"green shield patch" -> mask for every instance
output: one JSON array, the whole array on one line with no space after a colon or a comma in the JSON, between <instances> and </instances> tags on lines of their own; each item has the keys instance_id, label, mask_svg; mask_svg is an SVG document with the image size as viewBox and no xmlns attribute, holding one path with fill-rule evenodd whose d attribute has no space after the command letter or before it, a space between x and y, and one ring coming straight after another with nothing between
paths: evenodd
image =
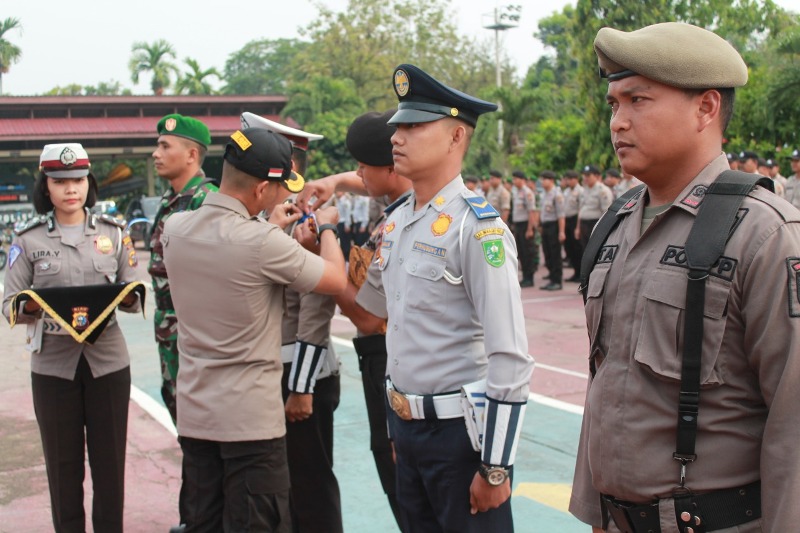
<instances>
[{"instance_id":1,"label":"green shield patch","mask_svg":"<svg viewBox=\"0 0 800 533\"><path fill-rule=\"evenodd\" d=\"M498 267L502 266L505 261L505 251L503 241L499 239L495 240L491 240L483 242L484 256L486 260L491 266Z\"/></svg>"}]
</instances>

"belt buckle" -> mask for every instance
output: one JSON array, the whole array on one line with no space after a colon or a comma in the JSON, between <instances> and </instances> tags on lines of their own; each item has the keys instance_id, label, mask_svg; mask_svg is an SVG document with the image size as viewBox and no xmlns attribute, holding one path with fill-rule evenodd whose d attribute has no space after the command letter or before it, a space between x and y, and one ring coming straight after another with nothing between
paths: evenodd
<instances>
[{"instance_id":1,"label":"belt buckle","mask_svg":"<svg viewBox=\"0 0 800 533\"><path fill-rule=\"evenodd\" d=\"M408 421L412 420L411 410L409 400L402 394L393 389L388 391L391 407L396 414L403 420Z\"/></svg>"}]
</instances>

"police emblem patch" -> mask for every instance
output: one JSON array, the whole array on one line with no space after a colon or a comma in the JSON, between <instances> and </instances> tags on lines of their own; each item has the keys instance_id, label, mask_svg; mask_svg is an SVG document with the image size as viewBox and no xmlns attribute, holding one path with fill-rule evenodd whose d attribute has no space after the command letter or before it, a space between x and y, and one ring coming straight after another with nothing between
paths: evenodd
<instances>
[{"instance_id":1,"label":"police emblem patch","mask_svg":"<svg viewBox=\"0 0 800 533\"><path fill-rule=\"evenodd\" d=\"M88 314L89 308L87 307L74 307L73 310L72 327L77 330L85 329L89 324Z\"/></svg>"},{"instance_id":2,"label":"police emblem patch","mask_svg":"<svg viewBox=\"0 0 800 533\"><path fill-rule=\"evenodd\" d=\"M680 203L689 207L695 208L699 207L703 200L705 196L707 190L707 186L703 185L696 185L687 195Z\"/></svg>"},{"instance_id":3,"label":"police emblem patch","mask_svg":"<svg viewBox=\"0 0 800 533\"><path fill-rule=\"evenodd\" d=\"M168 131L174 131L177 126L177 120L174 118L168 118L165 122L165 129Z\"/></svg>"},{"instance_id":4,"label":"police emblem patch","mask_svg":"<svg viewBox=\"0 0 800 533\"><path fill-rule=\"evenodd\" d=\"M63 165L68 167L76 163L77 159L76 153L68 147L65 147L62 151L59 157L60 161Z\"/></svg>"},{"instance_id":5,"label":"police emblem patch","mask_svg":"<svg viewBox=\"0 0 800 533\"><path fill-rule=\"evenodd\" d=\"M394 229L395 228L395 224L396 223L392 222L385 226L384 230L385 234L391 233Z\"/></svg>"},{"instance_id":6,"label":"police emblem patch","mask_svg":"<svg viewBox=\"0 0 800 533\"><path fill-rule=\"evenodd\" d=\"M495 240L486 241L482 243L484 252L484 256L488 264L495 267L499 267L503 265L505 261L505 253L503 241L499 239Z\"/></svg>"},{"instance_id":7,"label":"police emblem patch","mask_svg":"<svg viewBox=\"0 0 800 533\"><path fill-rule=\"evenodd\" d=\"M104 254L110 254L113 250L113 243L111 239L107 236L102 235L95 238L95 248L99 253Z\"/></svg>"},{"instance_id":8,"label":"police emblem patch","mask_svg":"<svg viewBox=\"0 0 800 533\"><path fill-rule=\"evenodd\" d=\"M394 87L396 94L400 97L404 97L408 92L410 88L410 80L407 73L403 69L399 69L395 72L394 81Z\"/></svg>"},{"instance_id":9,"label":"police emblem patch","mask_svg":"<svg viewBox=\"0 0 800 533\"><path fill-rule=\"evenodd\" d=\"M447 214L443 213L439 215L436 221L432 223L431 228L432 232L434 236L440 236L445 234L449 229L450 225L452 221L452 217Z\"/></svg>"},{"instance_id":10,"label":"police emblem patch","mask_svg":"<svg viewBox=\"0 0 800 533\"><path fill-rule=\"evenodd\" d=\"M788 277L789 299L789 315L794 318L800 318L800 257L789 257L787 260Z\"/></svg>"},{"instance_id":11,"label":"police emblem patch","mask_svg":"<svg viewBox=\"0 0 800 533\"><path fill-rule=\"evenodd\" d=\"M128 253L128 260L129 266L134 267L138 266L138 259L134 250L130 249Z\"/></svg>"}]
</instances>

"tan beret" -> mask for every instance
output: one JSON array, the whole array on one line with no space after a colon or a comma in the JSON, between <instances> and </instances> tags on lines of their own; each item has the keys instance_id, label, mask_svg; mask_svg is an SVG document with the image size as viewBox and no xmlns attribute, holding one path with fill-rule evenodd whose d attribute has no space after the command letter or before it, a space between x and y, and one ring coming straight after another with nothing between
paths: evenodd
<instances>
[{"instance_id":1,"label":"tan beret","mask_svg":"<svg viewBox=\"0 0 800 533\"><path fill-rule=\"evenodd\" d=\"M640 75L671 86L688 89L732 88L745 85L748 78L747 66L737 51L724 39L705 29L685 23L667 22L648 26L632 32L625 32L607 27L599 30L593 45L598 58L601 75L612 81L633 75Z\"/></svg>"}]
</instances>

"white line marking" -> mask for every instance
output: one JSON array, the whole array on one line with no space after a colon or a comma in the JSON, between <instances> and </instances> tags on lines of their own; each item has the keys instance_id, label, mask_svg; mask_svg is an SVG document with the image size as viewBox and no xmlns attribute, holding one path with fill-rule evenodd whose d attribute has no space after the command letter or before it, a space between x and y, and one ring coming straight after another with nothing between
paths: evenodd
<instances>
[{"instance_id":1,"label":"white line marking","mask_svg":"<svg viewBox=\"0 0 800 533\"><path fill-rule=\"evenodd\" d=\"M131 400L138 404L141 408L168 431L172 436L177 437L178 435L167 408L133 384L131 386Z\"/></svg>"},{"instance_id":2,"label":"white line marking","mask_svg":"<svg viewBox=\"0 0 800 533\"><path fill-rule=\"evenodd\" d=\"M570 370L537 362L535 368L554 372L563 374L575 377L584 379L588 379L588 374Z\"/></svg>"}]
</instances>

